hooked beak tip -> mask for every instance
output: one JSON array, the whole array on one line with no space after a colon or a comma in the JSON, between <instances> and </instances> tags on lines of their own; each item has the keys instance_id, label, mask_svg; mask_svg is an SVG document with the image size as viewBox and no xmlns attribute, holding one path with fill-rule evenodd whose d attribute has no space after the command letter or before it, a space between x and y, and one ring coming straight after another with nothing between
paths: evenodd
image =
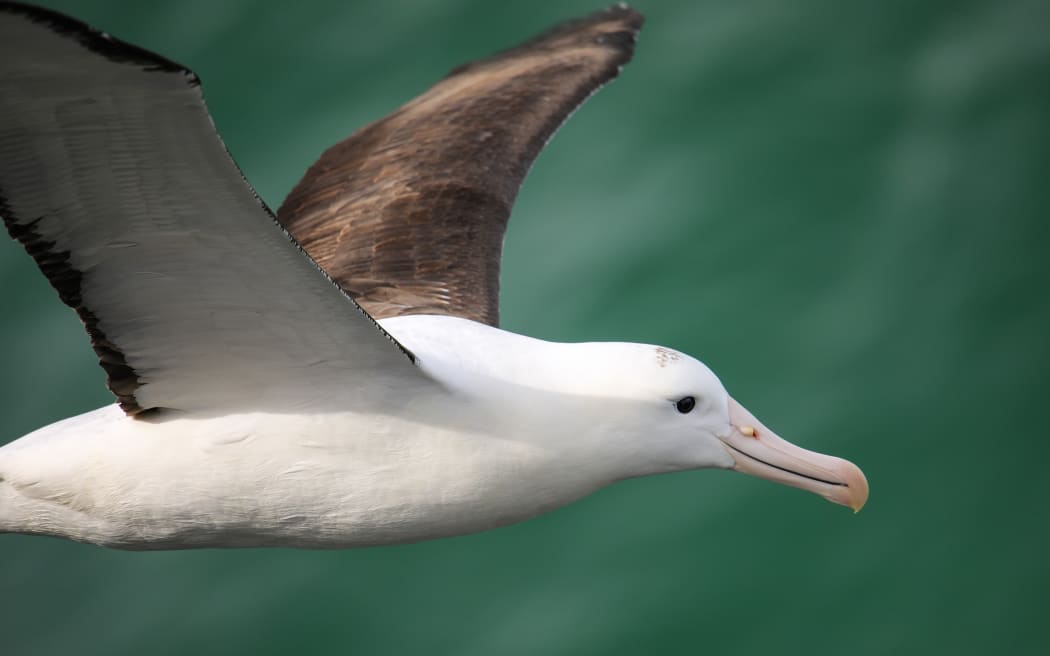
<instances>
[{"instance_id":1,"label":"hooked beak tip","mask_svg":"<svg viewBox=\"0 0 1050 656\"><path fill-rule=\"evenodd\" d=\"M857 466L850 462L843 460L843 466L840 470L844 484L846 488L846 498L843 504L851 508L854 512L854 514L859 513L866 503L869 495L869 486L866 478L862 471Z\"/></svg>"},{"instance_id":2,"label":"hooked beak tip","mask_svg":"<svg viewBox=\"0 0 1050 656\"><path fill-rule=\"evenodd\" d=\"M869 487L865 475L855 464L843 459L803 449L779 437L730 397L729 405L731 430L722 440L735 461L735 470L816 493L831 502L849 507L856 513L865 506L869 493Z\"/></svg>"}]
</instances>

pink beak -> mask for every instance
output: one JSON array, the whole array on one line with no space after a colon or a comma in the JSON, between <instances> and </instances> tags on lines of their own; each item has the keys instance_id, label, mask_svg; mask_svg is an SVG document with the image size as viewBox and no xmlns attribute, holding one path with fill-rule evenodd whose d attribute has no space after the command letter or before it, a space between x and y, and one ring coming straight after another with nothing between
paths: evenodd
<instances>
[{"instance_id":1,"label":"pink beak","mask_svg":"<svg viewBox=\"0 0 1050 656\"><path fill-rule=\"evenodd\" d=\"M732 429L729 435L721 439L736 462L734 470L816 493L832 502L850 507L857 512L863 507L868 497L868 484L862 471L854 464L846 460L802 449L777 436L734 399L729 398L729 413Z\"/></svg>"}]
</instances>

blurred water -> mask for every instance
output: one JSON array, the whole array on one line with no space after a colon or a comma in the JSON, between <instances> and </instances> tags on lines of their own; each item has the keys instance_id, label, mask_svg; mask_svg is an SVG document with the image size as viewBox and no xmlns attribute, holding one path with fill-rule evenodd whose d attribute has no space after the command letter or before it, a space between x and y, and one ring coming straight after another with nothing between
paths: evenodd
<instances>
[{"instance_id":1,"label":"blurred water","mask_svg":"<svg viewBox=\"0 0 1050 656\"><path fill-rule=\"evenodd\" d=\"M871 503L858 517L803 493L725 472L697 472L625 482L546 517L484 534L403 547L329 553L264 550L128 554L40 538L0 535L0 629L4 654L437 653L473 654L753 653L1045 653L1044 592L1050 582L1046 458L1049 289L1050 13L1045 2L682 2L642 3L648 19L635 61L558 134L524 186L508 236L503 280L505 328L553 340L622 339L671 345L703 358L746 405L790 440L855 459L872 481ZM274 207L320 150L420 91L454 65L512 43L557 20L597 8L577 1L551 6L473 2L100 2L49 3L198 70L220 131L249 178ZM82 330L16 244L0 242L0 441L110 401Z\"/></svg>"}]
</instances>

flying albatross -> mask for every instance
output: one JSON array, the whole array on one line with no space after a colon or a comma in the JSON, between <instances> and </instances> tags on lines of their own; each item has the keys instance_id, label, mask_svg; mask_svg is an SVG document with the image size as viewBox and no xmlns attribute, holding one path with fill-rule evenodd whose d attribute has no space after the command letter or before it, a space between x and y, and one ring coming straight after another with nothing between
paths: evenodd
<instances>
[{"instance_id":1,"label":"flying albatross","mask_svg":"<svg viewBox=\"0 0 1050 656\"><path fill-rule=\"evenodd\" d=\"M551 343L498 328L498 280L504 231L516 193L532 161L565 118L630 59L643 18L623 4L559 25L522 45L455 69L428 91L323 153L274 216L247 184L213 128L196 75L178 64L47 9L0 2L0 212L8 229L83 322L117 403L49 425L0 448L0 532L49 535L124 549L274 546L337 548L409 542L479 531L536 516L624 478L695 468L730 468L810 491L857 510L867 499L867 482L854 464L797 447L780 438L732 399L704 363L669 348L631 343Z\"/></svg>"}]
</instances>

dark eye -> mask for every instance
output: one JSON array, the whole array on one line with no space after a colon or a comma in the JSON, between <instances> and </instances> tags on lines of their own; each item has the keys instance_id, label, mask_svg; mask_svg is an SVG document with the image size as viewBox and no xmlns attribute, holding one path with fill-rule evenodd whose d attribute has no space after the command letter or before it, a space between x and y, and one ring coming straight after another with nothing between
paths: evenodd
<instances>
[{"instance_id":1,"label":"dark eye","mask_svg":"<svg viewBox=\"0 0 1050 656\"><path fill-rule=\"evenodd\" d=\"M678 411L683 414L689 413L694 409L696 402L695 398L692 396L687 396L678 400L675 404Z\"/></svg>"}]
</instances>

